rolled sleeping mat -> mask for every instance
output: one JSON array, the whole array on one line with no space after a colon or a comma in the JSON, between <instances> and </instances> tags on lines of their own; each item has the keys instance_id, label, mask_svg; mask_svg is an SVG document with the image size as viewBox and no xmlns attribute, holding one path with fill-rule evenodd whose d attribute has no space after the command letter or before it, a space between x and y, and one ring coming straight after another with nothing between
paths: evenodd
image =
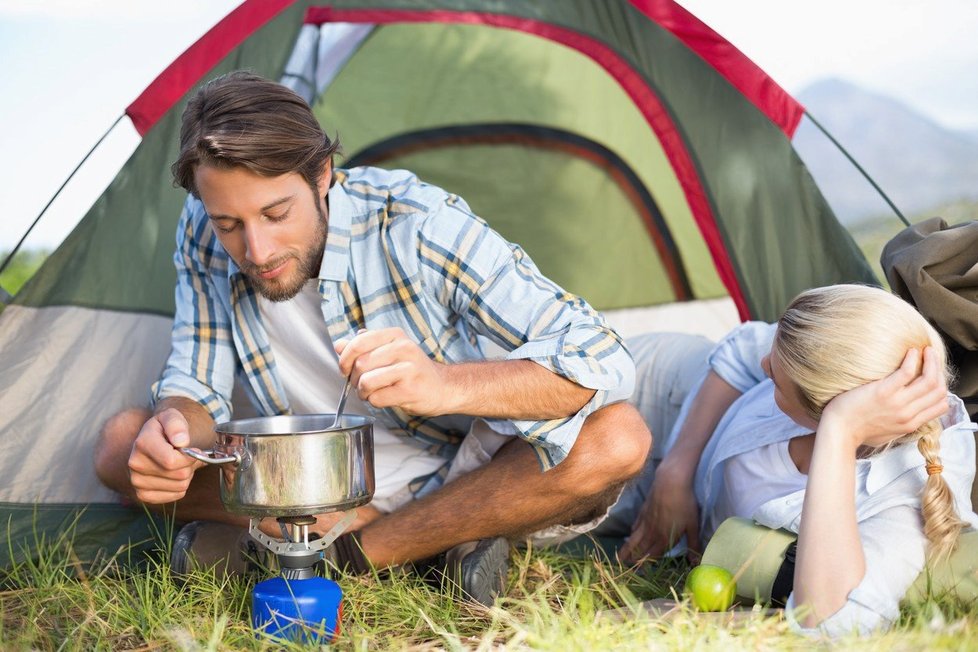
<instances>
[{"instance_id":1,"label":"rolled sleeping mat","mask_svg":"<svg viewBox=\"0 0 978 652\"><path fill-rule=\"evenodd\" d=\"M793 550L797 535L785 530L774 530L757 524L749 519L734 517L725 520L715 532L703 554L702 563L720 566L728 570L736 579L738 596L746 600L764 603L776 602L786 599L793 577ZM926 568L910 588L904 598L904 602L922 602L930 597L937 598L954 597L966 601L978 600L978 531L965 531L960 537L957 548L948 560Z\"/></svg>"},{"instance_id":2,"label":"rolled sleeping mat","mask_svg":"<svg viewBox=\"0 0 978 652\"><path fill-rule=\"evenodd\" d=\"M775 530L755 524L752 520L733 516L725 520L715 532L704 551L702 563L724 567L735 577L738 597L763 604L771 601L774 584L791 546L796 540L796 534L785 530Z\"/></svg>"},{"instance_id":3,"label":"rolled sleeping mat","mask_svg":"<svg viewBox=\"0 0 978 652\"><path fill-rule=\"evenodd\" d=\"M926 567L908 591L904 598L905 602L922 602L930 597L939 599L947 597L956 598L965 601L975 601L978 597L978 531L970 530L962 533L959 538L957 547L946 562L936 564L933 568Z\"/></svg>"}]
</instances>

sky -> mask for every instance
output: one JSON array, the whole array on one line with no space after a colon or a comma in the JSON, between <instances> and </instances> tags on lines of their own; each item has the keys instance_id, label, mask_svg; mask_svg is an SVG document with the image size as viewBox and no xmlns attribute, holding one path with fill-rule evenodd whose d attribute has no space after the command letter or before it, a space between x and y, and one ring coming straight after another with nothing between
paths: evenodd
<instances>
[{"instance_id":1,"label":"sky","mask_svg":"<svg viewBox=\"0 0 978 652\"><path fill-rule=\"evenodd\" d=\"M83 156L139 93L177 56L237 4L240 0L0 0L0 127L0 251L13 246ZM820 78L839 77L896 98L948 128L978 130L978 0L823 0L814 3L783 0L679 0L680 3L743 51L793 94ZM134 129L125 117L47 212L24 246L50 248L58 244L102 191L139 141Z\"/></svg>"}]
</instances>

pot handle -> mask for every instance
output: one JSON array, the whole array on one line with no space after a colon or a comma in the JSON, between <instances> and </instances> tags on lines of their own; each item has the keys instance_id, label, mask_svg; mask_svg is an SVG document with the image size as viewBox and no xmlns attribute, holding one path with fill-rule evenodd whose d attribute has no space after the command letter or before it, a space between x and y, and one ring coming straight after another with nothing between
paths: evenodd
<instances>
[{"instance_id":1,"label":"pot handle","mask_svg":"<svg viewBox=\"0 0 978 652\"><path fill-rule=\"evenodd\" d=\"M241 454L236 452L231 455L220 455L216 450L208 450L200 451L190 448L180 448L179 450L185 454L207 464L211 464L218 465L228 463L240 464L242 460Z\"/></svg>"}]
</instances>

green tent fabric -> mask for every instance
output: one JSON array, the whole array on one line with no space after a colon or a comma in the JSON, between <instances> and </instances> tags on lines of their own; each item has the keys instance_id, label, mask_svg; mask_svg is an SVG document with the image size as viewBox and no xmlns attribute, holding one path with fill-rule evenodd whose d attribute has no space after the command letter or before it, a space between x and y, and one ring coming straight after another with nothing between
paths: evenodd
<instances>
[{"instance_id":1,"label":"green tent fabric","mask_svg":"<svg viewBox=\"0 0 978 652\"><path fill-rule=\"evenodd\" d=\"M175 226L184 197L170 182L168 167L177 155L180 115L190 92L200 83L233 69L248 69L281 80L306 98L327 130L340 136L346 156L338 164L401 167L466 198L475 211L509 239L521 243L544 273L601 309L621 331L725 329L740 319L774 319L797 291L833 282L877 282L849 235L840 226L790 143L804 109L720 36L670 0L566 0L557 4L518 0L333 0L327 7L299 0L247 0L179 58L126 110L143 141L75 229L0 315L0 390L5 408L0 415L0 515L14 539L59 532L73 515L76 546L82 557L146 530L149 520L120 505L119 498L99 484L89 462L101 423L119 409L148 403L148 389L168 354L175 274L172 261ZM14 545L0 554L0 566L20 554Z\"/></svg>"}]
</instances>

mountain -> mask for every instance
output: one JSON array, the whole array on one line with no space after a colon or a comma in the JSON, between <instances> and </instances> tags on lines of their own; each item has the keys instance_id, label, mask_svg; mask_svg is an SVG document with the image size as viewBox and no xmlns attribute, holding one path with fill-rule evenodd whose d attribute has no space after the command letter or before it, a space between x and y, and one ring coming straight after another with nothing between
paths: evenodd
<instances>
[{"instance_id":1,"label":"mountain","mask_svg":"<svg viewBox=\"0 0 978 652\"><path fill-rule=\"evenodd\" d=\"M795 95L807 111L839 141L870 175L905 215L913 214L955 201L978 199L978 138L972 133L946 129L920 113L896 100L864 89L842 80L830 79L814 83ZM892 212L870 185L816 126L806 119L802 121L794 139L796 147L841 221L850 224Z\"/></svg>"}]
</instances>

